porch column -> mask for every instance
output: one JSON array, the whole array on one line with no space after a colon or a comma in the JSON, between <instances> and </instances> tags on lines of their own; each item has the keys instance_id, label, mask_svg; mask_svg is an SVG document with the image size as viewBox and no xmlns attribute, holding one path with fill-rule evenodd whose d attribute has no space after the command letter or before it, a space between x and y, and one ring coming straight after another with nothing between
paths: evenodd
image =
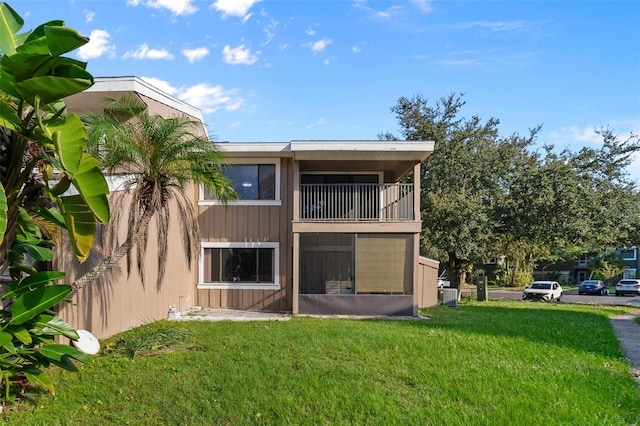
<instances>
[{"instance_id":1,"label":"porch column","mask_svg":"<svg viewBox=\"0 0 640 426\"><path fill-rule=\"evenodd\" d=\"M293 266L292 277L293 281L292 298L292 314L299 314L299 267L300 233L293 233Z\"/></svg>"}]
</instances>

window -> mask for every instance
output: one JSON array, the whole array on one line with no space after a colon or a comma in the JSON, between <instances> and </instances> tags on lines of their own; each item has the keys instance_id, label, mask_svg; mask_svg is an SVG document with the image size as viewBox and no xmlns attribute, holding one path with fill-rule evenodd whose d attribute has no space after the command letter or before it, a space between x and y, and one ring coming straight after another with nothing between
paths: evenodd
<instances>
[{"instance_id":1,"label":"window","mask_svg":"<svg viewBox=\"0 0 640 426\"><path fill-rule=\"evenodd\" d=\"M628 268L623 271L623 279L635 279L637 276L637 269L635 268Z\"/></svg>"},{"instance_id":2,"label":"window","mask_svg":"<svg viewBox=\"0 0 640 426\"><path fill-rule=\"evenodd\" d=\"M632 249L620 250L619 252L621 256L624 260L636 260L637 258L636 252L636 248L630 248Z\"/></svg>"},{"instance_id":3,"label":"window","mask_svg":"<svg viewBox=\"0 0 640 426\"><path fill-rule=\"evenodd\" d=\"M279 188L280 184L280 159L249 159L245 160L239 159L231 159L222 169L223 174L231 180L234 189L238 196L238 200L233 203L236 204L245 205L252 204L280 204L280 192ZM200 200L199 204L218 204L213 194L209 193L203 186L200 193Z\"/></svg>"},{"instance_id":4,"label":"window","mask_svg":"<svg viewBox=\"0 0 640 426\"><path fill-rule=\"evenodd\" d=\"M279 243L202 243L199 273L198 289L279 289Z\"/></svg>"}]
</instances>

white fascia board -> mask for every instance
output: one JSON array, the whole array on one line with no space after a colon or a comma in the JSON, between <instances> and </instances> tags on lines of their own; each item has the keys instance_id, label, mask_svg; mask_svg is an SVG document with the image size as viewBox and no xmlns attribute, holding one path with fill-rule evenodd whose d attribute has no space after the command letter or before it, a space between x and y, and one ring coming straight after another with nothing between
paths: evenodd
<instances>
[{"instance_id":1,"label":"white fascia board","mask_svg":"<svg viewBox=\"0 0 640 426\"><path fill-rule=\"evenodd\" d=\"M180 100L165 92L137 77L129 76L127 77L98 77L94 78L94 85L85 90L88 92L132 92L140 94L164 104L195 118L204 123L204 119L202 113L199 109Z\"/></svg>"}]
</instances>

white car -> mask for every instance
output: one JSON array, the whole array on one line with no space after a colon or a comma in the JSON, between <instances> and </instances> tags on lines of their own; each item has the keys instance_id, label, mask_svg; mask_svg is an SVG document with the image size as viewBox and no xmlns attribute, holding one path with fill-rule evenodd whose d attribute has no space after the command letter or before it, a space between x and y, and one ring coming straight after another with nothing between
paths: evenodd
<instances>
[{"instance_id":1,"label":"white car","mask_svg":"<svg viewBox=\"0 0 640 426\"><path fill-rule=\"evenodd\" d=\"M563 291L559 283L555 281L535 281L523 291L522 299L525 300L532 299L548 301L554 301L552 300L560 301Z\"/></svg>"}]
</instances>

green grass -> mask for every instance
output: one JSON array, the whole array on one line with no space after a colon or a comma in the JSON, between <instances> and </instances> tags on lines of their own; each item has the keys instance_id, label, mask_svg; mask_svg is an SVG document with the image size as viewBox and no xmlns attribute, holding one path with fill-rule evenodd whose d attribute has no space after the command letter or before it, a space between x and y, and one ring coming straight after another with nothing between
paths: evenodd
<instances>
[{"instance_id":1,"label":"green grass","mask_svg":"<svg viewBox=\"0 0 640 426\"><path fill-rule=\"evenodd\" d=\"M108 354L96 357L93 364L80 367L80 373L52 372L58 393L55 398L37 388L14 408L5 410L5 422L20 425L103 425L120 424L143 425L349 425L636 425L640 419L640 396L607 317L624 312L625 308L501 301L464 303L457 308L440 307L422 312L431 319L410 321L331 319L298 317L286 322L188 322L179 324L188 330L184 343L153 355L126 356L112 350L115 343L141 334L140 328L105 342L110 349Z\"/></svg>"}]
</instances>

